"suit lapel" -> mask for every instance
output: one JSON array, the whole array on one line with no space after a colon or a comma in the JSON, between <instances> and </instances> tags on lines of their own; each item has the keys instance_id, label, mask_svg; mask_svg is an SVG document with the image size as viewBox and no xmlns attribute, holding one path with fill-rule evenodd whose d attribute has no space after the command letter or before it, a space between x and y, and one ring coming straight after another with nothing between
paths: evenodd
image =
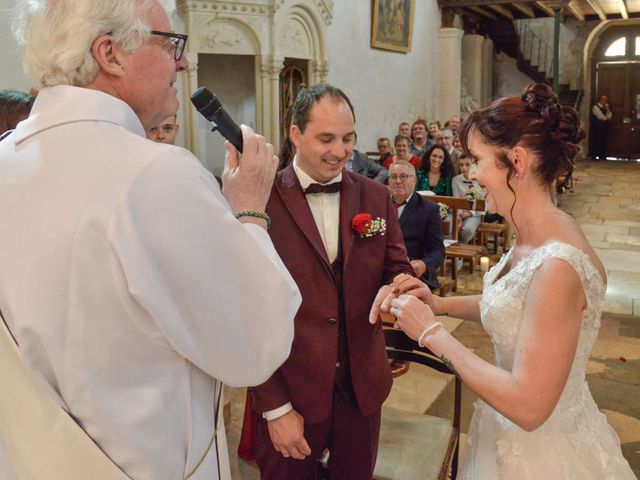
<instances>
[{"instance_id":1,"label":"suit lapel","mask_svg":"<svg viewBox=\"0 0 640 480\"><path fill-rule=\"evenodd\" d=\"M343 172L341 196L340 201L340 230L341 244L344 261L344 268L346 268L351 247L355 238L356 234L351 225L353 217L357 214L360 207L361 195L361 187L360 183L356 183L348 173Z\"/></svg>"},{"instance_id":2,"label":"suit lapel","mask_svg":"<svg viewBox=\"0 0 640 480\"><path fill-rule=\"evenodd\" d=\"M399 218L400 227L404 228L406 223L407 223L410 216L411 211L416 209L420 200L418 197L418 194L414 193L410 198L402 212Z\"/></svg>"},{"instance_id":3,"label":"suit lapel","mask_svg":"<svg viewBox=\"0 0 640 480\"><path fill-rule=\"evenodd\" d=\"M320 258L330 267L328 256L309 206L292 165L290 165L282 172L281 181L274 182L274 187L279 194L285 207L290 213L301 231L305 236Z\"/></svg>"}]
</instances>

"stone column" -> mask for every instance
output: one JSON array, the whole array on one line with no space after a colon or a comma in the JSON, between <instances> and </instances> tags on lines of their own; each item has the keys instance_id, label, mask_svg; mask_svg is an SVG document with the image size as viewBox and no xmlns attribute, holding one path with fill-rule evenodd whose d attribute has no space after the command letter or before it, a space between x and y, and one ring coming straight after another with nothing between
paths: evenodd
<instances>
[{"instance_id":1,"label":"stone column","mask_svg":"<svg viewBox=\"0 0 640 480\"><path fill-rule=\"evenodd\" d=\"M315 60L311 62L311 68L309 72L309 86L317 83L326 83L329 70L329 65L328 61L324 60Z\"/></svg>"},{"instance_id":2,"label":"stone column","mask_svg":"<svg viewBox=\"0 0 640 480\"><path fill-rule=\"evenodd\" d=\"M462 39L462 76L466 81L466 87L468 95L480 103L482 96L482 78L483 72L482 68L483 58L483 47L484 37L476 34L465 34Z\"/></svg>"},{"instance_id":3,"label":"stone column","mask_svg":"<svg viewBox=\"0 0 640 480\"><path fill-rule=\"evenodd\" d=\"M490 38L486 37L482 45L482 63L481 86L481 92L480 103L483 104L493 97L493 42Z\"/></svg>"},{"instance_id":4,"label":"stone column","mask_svg":"<svg viewBox=\"0 0 640 480\"><path fill-rule=\"evenodd\" d=\"M464 31L457 28L440 28L438 38L438 62L437 66L438 76L438 117L444 122L453 115L460 115L461 79L462 65L461 48Z\"/></svg>"},{"instance_id":5,"label":"stone column","mask_svg":"<svg viewBox=\"0 0 640 480\"><path fill-rule=\"evenodd\" d=\"M276 152L279 148L280 142L279 124L280 120L280 75L284 67L284 57L271 56L268 67L269 97L268 103L264 103L267 109L266 115L268 123L265 127L265 132L268 131L269 135L264 137L269 139L276 149Z\"/></svg>"}]
</instances>

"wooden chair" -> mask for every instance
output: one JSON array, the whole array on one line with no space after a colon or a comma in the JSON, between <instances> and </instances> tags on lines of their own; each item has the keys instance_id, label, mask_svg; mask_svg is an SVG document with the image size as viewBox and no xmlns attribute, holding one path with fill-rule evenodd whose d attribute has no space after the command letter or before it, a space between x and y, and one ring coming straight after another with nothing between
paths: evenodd
<instances>
[{"instance_id":1,"label":"wooden chair","mask_svg":"<svg viewBox=\"0 0 640 480\"><path fill-rule=\"evenodd\" d=\"M457 259L460 258L464 261L469 261L469 273L473 273L475 264L479 262L480 257L486 253L486 248L482 245L476 245L457 243L450 246L445 249L445 259L451 259L451 277L455 284L453 291L457 291ZM470 201L466 198L434 195L425 195L424 198L437 203L442 203L448 206L452 210L451 231L451 236L454 240L458 240L459 236L459 225L458 210L467 210L484 211L485 205L484 200ZM443 268L440 272L444 272Z\"/></svg>"},{"instance_id":2,"label":"wooden chair","mask_svg":"<svg viewBox=\"0 0 640 480\"><path fill-rule=\"evenodd\" d=\"M378 480L401 479L431 479L446 480L450 470L452 479L457 475L459 448L461 408L461 382L430 350L420 347L402 331L391 329L384 331L388 358L417 363L453 377L454 383L453 418L449 419L414 413L383 406L379 447L374 479Z\"/></svg>"},{"instance_id":3,"label":"wooden chair","mask_svg":"<svg viewBox=\"0 0 640 480\"><path fill-rule=\"evenodd\" d=\"M497 254L499 242L501 238L504 246L506 242L507 225L503 223L493 223L481 222L479 225L474 237L474 242L487 248L490 241L492 243L492 248L493 254Z\"/></svg>"},{"instance_id":4,"label":"wooden chair","mask_svg":"<svg viewBox=\"0 0 640 480\"><path fill-rule=\"evenodd\" d=\"M458 466L461 416L461 382L429 349L420 347L400 330L384 329L388 359L396 359L420 364L453 377L454 384L453 417L449 419L408 412L383 405L380 436L374 480L443 480L456 477ZM330 453L326 450L318 461L317 478L321 480L330 480L330 474L327 468Z\"/></svg>"}]
</instances>

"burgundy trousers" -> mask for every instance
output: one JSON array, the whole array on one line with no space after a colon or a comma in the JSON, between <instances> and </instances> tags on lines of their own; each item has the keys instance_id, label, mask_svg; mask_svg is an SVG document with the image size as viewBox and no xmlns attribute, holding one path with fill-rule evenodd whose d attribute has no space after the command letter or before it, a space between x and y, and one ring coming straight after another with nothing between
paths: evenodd
<instances>
[{"instance_id":1,"label":"burgundy trousers","mask_svg":"<svg viewBox=\"0 0 640 480\"><path fill-rule=\"evenodd\" d=\"M329 466L332 480L372 480L375 463L379 437L381 413L380 409L372 415L366 416L361 414L351 394L345 394L338 388L334 388L333 417L325 422L312 425L304 424L304 434L312 453L304 460L285 458L275 450L270 438L266 421L260 417L257 422L255 455L260 469L262 480L312 480L316 478L316 463L326 447L330 451Z\"/></svg>"}]
</instances>

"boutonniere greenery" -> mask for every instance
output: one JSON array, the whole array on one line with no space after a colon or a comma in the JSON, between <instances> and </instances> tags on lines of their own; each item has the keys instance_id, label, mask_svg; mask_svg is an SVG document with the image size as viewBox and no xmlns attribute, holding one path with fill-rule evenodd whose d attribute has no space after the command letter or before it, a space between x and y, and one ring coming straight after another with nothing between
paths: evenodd
<instances>
[{"instance_id":1,"label":"boutonniere greenery","mask_svg":"<svg viewBox=\"0 0 640 480\"><path fill-rule=\"evenodd\" d=\"M376 235L384 235L386 231L386 219L378 217L374 219L370 214L360 213L353 217L351 224L352 228L358 233L361 238L367 238Z\"/></svg>"}]
</instances>

